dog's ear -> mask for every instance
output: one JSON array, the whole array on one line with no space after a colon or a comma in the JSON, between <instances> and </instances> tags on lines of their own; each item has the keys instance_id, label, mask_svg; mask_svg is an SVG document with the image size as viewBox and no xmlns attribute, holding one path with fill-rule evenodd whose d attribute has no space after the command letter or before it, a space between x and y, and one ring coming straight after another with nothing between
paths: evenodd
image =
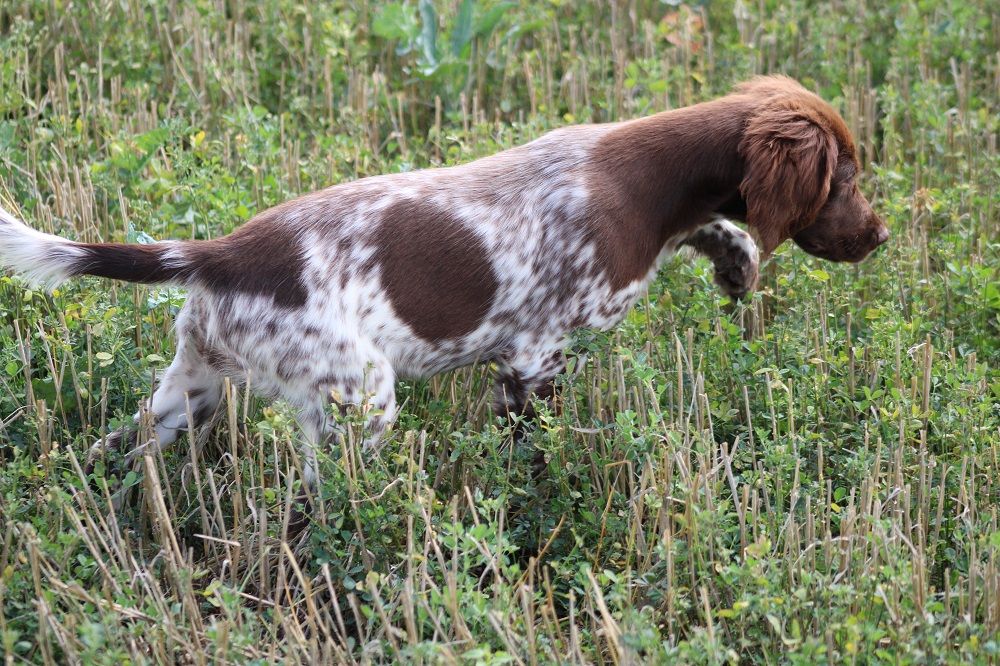
<instances>
[{"instance_id":1,"label":"dog's ear","mask_svg":"<svg viewBox=\"0 0 1000 666\"><path fill-rule=\"evenodd\" d=\"M810 109L797 105L794 99L785 97L771 100L751 118L745 130L739 149L745 165L745 174L739 190L747 204L747 224L757 235L763 259L770 255L781 243L812 222L829 195L832 175L837 162L837 144L834 135Z\"/></svg>"}]
</instances>

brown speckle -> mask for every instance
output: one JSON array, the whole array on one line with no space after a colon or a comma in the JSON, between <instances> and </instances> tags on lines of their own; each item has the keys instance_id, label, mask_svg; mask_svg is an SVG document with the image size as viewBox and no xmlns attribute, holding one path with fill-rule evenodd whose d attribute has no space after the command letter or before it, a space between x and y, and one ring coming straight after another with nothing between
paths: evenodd
<instances>
[{"instance_id":1,"label":"brown speckle","mask_svg":"<svg viewBox=\"0 0 1000 666\"><path fill-rule=\"evenodd\" d=\"M208 241L195 241L185 244L185 254L197 268L195 278L209 288L255 295L271 297L275 305L287 308L299 308L305 305L308 294L302 279L303 249L295 231L281 218L289 203L263 212L228 236Z\"/></svg>"}]
</instances>

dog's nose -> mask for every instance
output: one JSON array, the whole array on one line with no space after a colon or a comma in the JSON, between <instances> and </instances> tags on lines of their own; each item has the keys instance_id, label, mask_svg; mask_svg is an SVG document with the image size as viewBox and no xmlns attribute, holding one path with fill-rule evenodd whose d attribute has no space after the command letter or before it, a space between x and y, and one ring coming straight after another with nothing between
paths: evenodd
<instances>
[{"instance_id":1,"label":"dog's nose","mask_svg":"<svg viewBox=\"0 0 1000 666\"><path fill-rule=\"evenodd\" d=\"M876 245L880 245L884 243L888 240L890 235L889 231L885 225L880 225L876 232L875 238L876 242Z\"/></svg>"}]
</instances>

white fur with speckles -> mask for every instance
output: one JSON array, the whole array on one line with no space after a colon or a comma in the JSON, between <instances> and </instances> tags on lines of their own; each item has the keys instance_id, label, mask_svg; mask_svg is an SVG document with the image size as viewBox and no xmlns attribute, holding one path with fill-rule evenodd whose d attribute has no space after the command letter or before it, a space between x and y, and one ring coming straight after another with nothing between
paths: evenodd
<instances>
[{"instance_id":1,"label":"white fur with speckles","mask_svg":"<svg viewBox=\"0 0 1000 666\"><path fill-rule=\"evenodd\" d=\"M395 417L394 381L398 378L421 378L479 361L495 361L500 369L497 394L517 390L512 402L520 407L529 392L560 372L568 334L577 327L612 328L622 319L654 277L661 261L675 251L684 237L671 238L647 273L622 289L614 290L607 276L595 269L601 260L583 225L572 222L585 216L593 204L585 170L590 149L612 125L559 129L529 144L461 166L368 178L308 195L285 207L280 223L294 230L304 251L302 277L309 297L303 308L278 308L270 297L224 292L194 283L177 322L178 351L150 402L158 446L169 444L187 427L187 413L211 414L221 398L222 377L229 376L268 396L281 397L298 408L308 442L306 472L310 480L315 473L314 447L336 426L329 417L331 401L363 409L369 426L369 444L375 444ZM381 280L372 233L388 208L404 200L443 211L481 239L498 282L489 314L472 330L457 338L434 342L422 339L396 314ZM45 262L43 254L74 250L61 239L34 232L6 216L0 226L0 247L6 264L44 282L61 278L58 262ZM184 262L183 248L171 249L170 261Z\"/></svg>"}]
</instances>

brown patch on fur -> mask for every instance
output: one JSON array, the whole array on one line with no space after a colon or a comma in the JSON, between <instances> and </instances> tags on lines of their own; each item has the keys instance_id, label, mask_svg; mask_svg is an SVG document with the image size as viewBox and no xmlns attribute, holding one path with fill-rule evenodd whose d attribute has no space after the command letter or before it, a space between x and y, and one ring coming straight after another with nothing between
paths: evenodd
<instances>
[{"instance_id":1,"label":"brown patch on fur","mask_svg":"<svg viewBox=\"0 0 1000 666\"><path fill-rule=\"evenodd\" d=\"M190 268L175 269L164 265L163 256L171 244L152 244L86 243L80 245L85 252L84 256L77 259L72 271L72 275L92 275L112 279L146 283L158 283L175 279L186 280L190 275Z\"/></svg>"},{"instance_id":2,"label":"brown patch on fur","mask_svg":"<svg viewBox=\"0 0 1000 666\"><path fill-rule=\"evenodd\" d=\"M199 406L192 415L194 422L193 426L188 426L191 427L201 427L213 420L218 407L217 403L208 402Z\"/></svg>"},{"instance_id":3,"label":"brown patch on fur","mask_svg":"<svg viewBox=\"0 0 1000 666\"><path fill-rule=\"evenodd\" d=\"M195 328L188 331L189 338L194 347L195 351L205 362L210 367L221 374L224 374L232 369L232 364L227 356L217 349L209 345L201 331Z\"/></svg>"},{"instance_id":4,"label":"brown patch on fur","mask_svg":"<svg viewBox=\"0 0 1000 666\"><path fill-rule=\"evenodd\" d=\"M445 212L415 202L400 202L386 209L374 238L381 270L381 280L397 315L422 338L432 342L463 336L475 330L487 315L497 289L497 281L486 248L476 234Z\"/></svg>"},{"instance_id":5,"label":"brown patch on fur","mask_svg":"<svg viewBox=\"0 0 1000 666\"><path fill-rule=\"evenodd\" d=\"M206 388L196 388L191 389L186 392L187 396L190 401L194 401L206 392Z\"/></svg>"},{"instance_id":6,"label":"brown patch on fur","mask_svg":"<svg viewBox=\"0 0 1000 666\"><path fill-rule=\"evenodd\" d=\"M184 254L195 267L195 278L210 289L217 288L253 295L273 297L275 305L288 308L299 308L305 305L308 295L302 277L303 249L295 232L282 217L287 208L287 203L263 212L228 236L208 241L185 243Z\"/></svg>"},{"instance_id":7,"label":"brown patch on fur","mask_svg":"<svg viewBox=\"0 0 1000 666\"><path fill-rule=\"evenodd\" d=\"M602 137L594 149L590 187L598 214L591 217L591 233L598 248L598 258L614 289L620 289L645 276L668 240L702 225L736 195L743 170L737 148L746 120L753 106L750 100L729 97L624 123Z\"/></svg>"},{"instance_id":8,"label":"brown patch on fur","mask_svg":"<svg viewBox=\"0 0 1000 666\"><path fill-rule=\"evenodd\" d=\"M220 352L214 349L208 349L205 354L205 359L209 366L221 374L227 373L230 369L230 365L226 356Z\"/></svg>"}]
</instances>

